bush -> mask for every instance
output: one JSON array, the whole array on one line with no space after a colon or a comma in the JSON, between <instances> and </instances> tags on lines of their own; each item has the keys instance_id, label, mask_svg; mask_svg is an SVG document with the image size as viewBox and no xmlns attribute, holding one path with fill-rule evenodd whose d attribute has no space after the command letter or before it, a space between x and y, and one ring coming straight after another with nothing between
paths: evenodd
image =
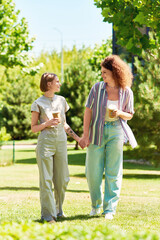
<instances>
[{"instance_id":1,"label":"bush","mask_svg":"<svg viewBox=\"0 0 160 240\"><path fill-rule=\"evenodd\" d=\"M5 93L2 100L3 100L3 106L0 112L2 125L6 127L7 130L10 134L13 140L14 139L19 140L23 139L32 138L36 136L36 135L31 132L31 109L30 111L31 104L37 97L37 93L35 89L36 88L33 88L31 83L28 81L27 77L22 79L20 77L14 81L12 79L12 82L7 84L9 85L6 88ZM9 77L7 82L11 81Z\"/></svg>"},{"instance_id":2,"label":"bush","mask_svg":"<svg viewBox=\"0 0 160 240\"><path fill-rule=\"evenodd\" d=\"M67 113L67 122L74 131L75 131L80 137L83 132L83 118L85 107L85 103L90 90L96 81L96 78L94 72L93 72L91 67L87 61L80 56L73 61L72 61L68 67L66 68L64 76L64 82L61 88L60 95L64 96L66 99L70 107L70 109ZM76 150L78 146L76 144ZM72 139L68 138L70 139L68 140L74 140Z\"/></svg>"},{"instance_id":3,"label":"bush","mask_svg":"<svg viewBox=\"0 0 160 240\"><path fill-rule=\"evenodd\" d=\"M3 126L0 130L0 148L2 146L4 141L7 141L11 139L10 133L9 135L6 131L6 128L4 127Z\"/></svg>"},{"instance_id":4,"label":"bush","mask_svg":"<svg viewBox=\"0 0 160 240\"><path fill-rule=\"evenodd\" d=\"M118 228L114 227L108 226L108 223L99 225L94 228L90 228L84 227L79 225L79 226L72 227L65 223L63 225L58 223L54 225L46 223L44 224L29 222L19 224L17 223L5 223L0 226L0 240L15 240L13 239L20 240L30 240L34 239L39 240L48 240L52 239L63 240L96 240L98 239L103 240L107 239L112 240L139 240L137 239L146 240L160 240L160 235L148 232L136 233L129 234L121 232Z\"/></svg>"},{"instance_id":5,"label":"bush","mask_svg":"<svg viewBox=\"0 0 160 240\"><path fill-rule=\"evenodd\" d=\"M154 37L150 35L150 38L153 38L153 41L157 41L157 49L152 49L148 52L142 52L143 61L141 61L136 58L135 65L137 69L137 75L133 87L135 99L135 109L136 111L134 116L133 121L130 122L135 133L139 144L142 149L144 149L144 153L148 148L152 147L150 156L143 156L148 160L156 166L160 165L160 106L160 60L159 62L160 56L160 43Z\"/></svg>"}]
</instances>

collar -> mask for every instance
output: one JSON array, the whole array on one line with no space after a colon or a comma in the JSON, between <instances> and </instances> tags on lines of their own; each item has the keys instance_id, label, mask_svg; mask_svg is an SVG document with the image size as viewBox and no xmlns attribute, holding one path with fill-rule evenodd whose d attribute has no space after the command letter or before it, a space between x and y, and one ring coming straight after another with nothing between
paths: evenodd
<instances>
[{"instance_id":1,"label":"collar","mask_svg":"<svg viewBox=\"0 0 160 240\"><path fill-rule=\"evenodd\" d=\"M104 81L100 83L103 83L101 85L101 89L105 90L106 89L106 85L107 85Z\"/></svg>"}]
</instances>

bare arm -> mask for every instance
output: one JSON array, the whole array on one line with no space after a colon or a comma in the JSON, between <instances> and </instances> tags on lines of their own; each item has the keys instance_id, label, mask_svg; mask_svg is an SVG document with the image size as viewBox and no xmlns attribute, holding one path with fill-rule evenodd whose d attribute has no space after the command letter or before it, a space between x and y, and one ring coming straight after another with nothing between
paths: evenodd
<instances>
[{"instance_id":1,"label":"bare arm","mask_svg":"<svg viewBox=\"0 0 160 240\"><path fill-rule=\"evenodd\" d=\"M58 119L54 119L56 118L47 121L41 124L38 124L39 117L39 113L34 111L32 112L31 123L31 128L32 132L33 132L35 133L40 131L46 128L47 127L54 126L52 125L57 125L58 123Z\"/></svg>"},{"instance_id":2,"label":"bare arm","mask_svg":"<svg viewBox=\"0 0 160 240\"><path fill-rule=\"evenodd\" d=\"M115 111L116 116L117 116L123 119L124 120L131 120L133 116L133 114L125 112L118 110Z\"/></svg>"},{"instance_id":3,"label":"bare arm","mask_svg":"<svg viewBox=\"0 0 160 240\"><path fill-rule=\"evenodd\" d=\"M84 131L83 135L86 137L89 137L89 129L91 121L92 115L92 110L91 109L86 107L84 115L83 126L84 130L82 131Z\"/></svg>"},{"instance_id":4,"label":"bare arm","mask_svg":"<svg viewBox=\"0 0 160 240\"><path fill-rule=\"evenodd\" d=\"M86 107L84 115L83 125L84 133L83 131L83 136L80 141L80 143L79 143L82 148L87 147L85 146L89 146L90 143L89 138L89 129L92 117L92 111L91 109Z\"/></svg>"},{"instance_id":5,"label":"bare arm","mask_svg":"<svg viewBox=\"0 0 160 240\"><path fill-rule=\"evenodd\" d=\"M65 132L71 137L78 142L80 141L80 137L75 133L67 123L65 120L64 126Z\"/></svg>"}]
</instances>

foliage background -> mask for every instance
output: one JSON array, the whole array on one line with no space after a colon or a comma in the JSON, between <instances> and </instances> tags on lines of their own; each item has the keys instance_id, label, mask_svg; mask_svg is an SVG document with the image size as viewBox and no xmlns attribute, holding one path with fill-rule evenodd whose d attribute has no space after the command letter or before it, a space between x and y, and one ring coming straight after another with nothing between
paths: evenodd
<instances>
[{"instance_id":1,"label":"foliage background","mask_svg":"<svg viewBox=\"0 0 160 240\"><path fill-rule=\"evenodd\" d=\"M159 18L160 0L152 1L138 1L140 0L129 1L115 0L114 2L110 0L95 0L95 5L102 9L102 14L104 17L104 21L112 22L117 38L117 43L122 46L121 57L127 62L130 55L136 56L135 61L136 73L134 81L133 88L135 99L135 114L133 119L129 122L134 132L138 142L140 151L144 153L142 157L149 160L156 165L160 164L160 126L159 122L160 116L160 85L159 79L160 73L160 62L159 64L160 47ZM0 21L1 25L0 30L0 130L3 127L2 135L10 134L13 139L25 139L38 137L30 131L30 107L33 101L42 94L39 89L39 83L41 75L45 72L55 72L61 80L61 55L55 49L50 53L42 51L38 57L34 58L30 55L34 39L29 37L29 32L26 19L19 19L19 11L15 11L15 6L14 1L0 0ZM100 74L100 63L104 57L112 53L111 40L103 41L100 46L96 45L91 49L84 46L79 50L74 45L72 49L63 49L64 65L64 82L62 86L60 94L65 96L70 106L70 110L67 114L67 121L76 132L81 136L84 108L86 99L92 85L97 81L102 80ZM142 29L145 26L150 27L150 35L142 34ZM147 149L151 150L149 156Z\"/></svg>"}]
</instances>

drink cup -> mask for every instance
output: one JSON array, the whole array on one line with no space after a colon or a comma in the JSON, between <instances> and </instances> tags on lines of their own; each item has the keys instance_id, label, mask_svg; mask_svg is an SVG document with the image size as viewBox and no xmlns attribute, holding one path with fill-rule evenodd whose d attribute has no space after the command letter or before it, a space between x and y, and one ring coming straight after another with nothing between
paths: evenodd
<instances>
[{"instance_id":1,"label":"drink cup","mask_svg":"<svg viewBox=\"0 0 160 240\"><path fill-rule=\"evenodd\" d=\"M114 118L113 113L117 108L116 105L111 104L108 106L109 114L109 118Z\"/></svg>"},{"instance_id":2,"label":"drink cup","mask_svg":"<svg viewBox=\"0 0 160 240\"><path fill-rule=\"evenodd\" d=\"M52 112L53 119L54 118L58 118L58 122L60 122L60 112L59 111L56 111Z\"/></svg>"}]
</instances>

